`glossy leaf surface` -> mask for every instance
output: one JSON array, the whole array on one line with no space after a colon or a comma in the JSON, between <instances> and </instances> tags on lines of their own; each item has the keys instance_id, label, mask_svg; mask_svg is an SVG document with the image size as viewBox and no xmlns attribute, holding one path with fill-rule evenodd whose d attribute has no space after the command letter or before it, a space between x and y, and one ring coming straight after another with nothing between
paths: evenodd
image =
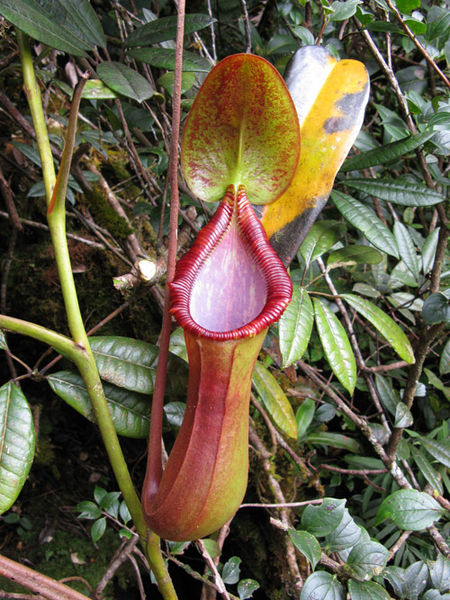
<instances>
[{"instance_id":1,"label":"glossy leaf surface","mask_svg":"<svg viewBox=\"0 0 450 600\"><path fill-rule=\"evenodd\" d=\"M334 251L329 255L327 263L327 268L336 268L340 266L347 266L361 264L379 264L384 256L377 250L369 246L357 245L351 245L344 248Z\"/></svg>"},{"instance_id":2,"label":"glossy leaf surface","mask_svg":"<svg viewBox=\"0 0 450 600\"><path fill-rule=\"evenodd\" d=\"M345 225L339 221L331 220L323 220L314 224L309 231L300 247L300 252L306 263L308 265L314 260L332 248L337 242L341 240L346 230Z\"/></svg>"},{"instance_id":3,"label":"glossy leaf surface","mask_svg":"<svg viewBox=\"0 0 450 600\"><path fill-rule=\"evenodd\" d=\"M320 339L326 355L328 362L336 376L344 387L352 394L354 390L356 382L356 361L351 346L344 328L336 316L326 304L318 299L314 299L315 322L318 330Z\"/></svg>"},{"instance_id":4,"label":"glossy leaf surface","mask_svg":"<svg viewBox=\"0 0 450 600\"><path fill-rule=\"evenodd\" d=\"M33 460L35 448L35 439L33 417L27 401L20 389L14 384L10 382L0 387L0 515L12 506L20 492L26 480Z\"/></svg>"},{"instance_id":5,"label":"glossy leaf surface","mask_svg":"<svg viewBox=\"0 0 450 600\"><path fill-rule=\"evenodd\" d=\"M363 581L381 573L388 556L389 552L387 548L378 542L374 541L367 541L365 540L360 542L353 547L347 560L347 565L350 569L352 576L359 580Z\"/></svg>"},{"instance_id":6,"label":"glossy leaf surface","mask_svg":"<svg viewBox=\"0 0 450 600\"><path fill-rule=\"evenodd\" d=\"M430 439L425 437L421 437L421 443L424 448L437 460L443 464L450 469L450 440L438 441Z\"/></svg>"},{"instance_id":7,"label":"glossy leaf surface","mask_svg":"<svg viewBox=\"0 0 450 600\"><path fill-rule=\"evenodd\" d=\"M122 388L144 394L152 394L153 386L158 355L158 349L150 344L130 338L118 336L99 336L90 338L90 343L101 378L106 381Z\"/></svg>"},{"instance_id":8,"label":"glossy leaf surface","mask_svg":"<svg viewBox=\"0 0 450 600\"><path fill-rule=\"evenodd\" d=\"M332 533L343 519L345 511L345 500L341 499L328 498L324 498L323 502L320 506L308 505L304 511L301 518L301 523L302 527L314 535L319 537L328 535Z\"/></svg>"},{"instance_id":9,"label":"glossy leaf surface","mask_svg":"<svg viewBox=\"0 0 450 600\"><path fill-rule=\"evenodd\" d=\"M331 195L333 201L341 214L353 225L362 232L371 243L382 251L398 258L399 254L397 244L393 235L386 225L378 218L374 211L349 195L334 190Z\"/></svg>"},{"instance_id":10,"label":"glossy leaf surface","mask_svg":"<svg viewBox=\"0 0 450 600\"><path fill-rule=\"evenodd\" d=\"M253 384L265 408L276 425L287 435L292 438L297 438L297 422L291 405L284 392L274 377L266 367L258 361L255 366L253 377Z\"/></svg>"},{"instance_id":11,"label":"glossy leaf surface","mask_svg":"<svg viewBox=\"0 0 450 600\"><path fill-rule=\"evenodd\" d=\"M354 546L361 539L361 528L359 527L351 516L347 508L345 508L343 518L334 531L331 532L326 538L326 542L327 550L331 552L338 552Z\"/></svg>"},{"instance_id":12,"label":"glossy leaf surface","mask_svg":"<svg viewBox=\"0 0 450 600\"><path fill-rule=\"evenodd\" d=\"M355 140L361 126L369 92L369 77L363 64L353 60L343 60L339 62L325 49L319 46L308 46L298 50L286 71L286 82L295 103L301 128L301 154L297 170L290 186L276 202L264 208L261 220L272 244L285 264L291 261L308 230L327 200L337 172Z\"/></svg>"},{"instance_id":13,"label":"glossy leaf surface","mask_svg":"<svg viewBox=\"0 0 450 600\"><path fill-rule=\"evenodd\" d=\"M106 399L116 431L120 435L133 438L144 438L148 435L149 427L149 416L150 398L119 388L110 384L104 384ZM74 372L68 371L61 371L48 376L48 382L53 391L67 403L94 424L96 420L86 387L81 376Z\"/></svg>"},{"instance_id":14,"label":"glossy leaf surface","mask_svg":"<svg viewBox=\"0 0 450 600\"><path fill-rule=\"evenodd\" d=\"M415 361L411 344L402 329L383 311L368 300L352 294L343 294L342 298L369 321L383 336L402 359L411 364Z\"/></svg>"},{"instance_id":15,"label":"glossy leaf surface","mask_svg":"<svg viewBox=\"0 0 450 600\"><path fill-rule=\"evenodd\" d=\"M171 70L175 70L175 49L167 48L154 47L152 48L137 48L130 50L127 54L141 62L146 63L158 68ZM210 63L198 54L184 50L183 55L183 59L182 70L196 72L209 72L211 68Z\"/></svg>"},{"instance_id":16,"label":"glossy leaf surface","mask_svg":"<svg viewBox=\"0 0 450 600\"><path fill-rule=\"evenodd\" d=\"M237 54L225 58L211 71L197 94L183 131L181 162L186 181L195 195L206 201L215 201L223 197L229 184L244 184L250 203L261 204L274 201L289 185L297 164L300 149L299 128L295 107L284 83L276 69L264 59L248 54Z\"/></svg>"},{"instance_id":17,"label":"glossy leaf surface","mask_svg":"<svg viewBox=\"0 0 450 600\"><path fill-rule=\"evenodd\" d=\"M345 596L345 592L343 587L333 575L324 571L317 571L309 576L306 580L300 595L300 600L344 600Z\"/></svg>"},{"instance_id":18,"label":"glossy leaf surface","mask_svg":"<svg viewBox=\"0 0 450 600\"><path fill-rule=\"evenodd\" d=\"M137 28L127 37L126 42L127 46L148 46L160 42L168 40L175 40L177 31L177 16L167 16L149 22ZM191 13L185 16L184 27L184 34L186 35L202 29L214 23L216 19L208 15Z\"/></svg>"},{"instance_id":19,"label":"glossy leaf surface","mask_svg":"<svg viewBox=\"0 0 450 600\"><path fill-rule=\"evenodd\" d=\"M100 22L94 10L88 0L0 0L0 14L17 27L31 37L53 48L79 56L85 55L86 51L92 49L96 46L106 47L106 42Z\"/></svg>"},{"instance_id":20,"label":"glossy leaf surface","mask_svg":"<svg viewBox=\"0 0 450 600\"><path fill-rule=\"evenodd\" d=\"M426 142L434 135L434 131L425 131L419 134L408 136L407 138L390 143L357 155L347 159L342 166L341 171L346 172L354 170L359 170L373 166L387 163L401 157L417 148Z\"/></svg>"},{"instance_id":21,"label":"glossy leaf surface","mask_svg":"<svg viewBox=\"0 0 450 600\"><path fill-rule=\"evenodd\" d=\"M281 317L279 323L279 338L280 350L283 362L283 369L300 359L306 350L311 335L313 323L313 309L311 301L306 289L294 284L292 300Z\"/></svg>"},{"instance_id":22,"label":"glossy leaf surface","mask_svg":"<svg viewBox=\"0 0 450 600\"><path fill-rule=\"evenodd\" d=\"M348 586L351 600L391 600L391 597L385 589L380 585L374 582L360 582L356 580L350 580Z\"/></svg>"},{"instance_id":23,"label":"glossy leaf surface","mask_svg":"<svg viewBox=\"0 0 450 600\"><path fill-rule=\"evenodd\" d=\"M415 250L413 241L407 227L399 221L395 221L394 226L394 233L399 250L400 256L416 281L419 281L419 272L420 268L418 258Z\"/></svg>"},{"instance_id":24,"label":"glossy leaf surface","mask_svg":"<svg viewBox=\"0 0 450 600\"><path fill-rule=\"evenodd\" d=\"M322 552L319 542L313 535L306 531L296 530L289 530L289 535L295 547L310 561L313 571L320 560Z\"/></svg>"},{"instance_id":25,"label":"glossy leaf surface","mask_svg":"<svg viewBox=\"0 0 450 600\"><path fill-rule=\"evenodd\" d=\"M435 499L426 493L411 489L412 490L399 490L384 499L378 510L377 517L377 524L388 518L392 519L399 528L406 530L419 531L431 525L442 516L444 510Z\"/></svg>"},{"instance_id":26,"label":"glossy leaf surface","mask_svg":"<svg viewBox=\"0 0 450 600\"><path fill-rule=\"evenodd\" d=\"M424 185L407 182L399 182L388 180L366 179L345 179L346 185L363 192L393 203L405 206L431 206L444 201L445 197L438 192L429 188Z\"/></svg>"},{"instance_id":27,"label":"glossy leaf surface","mask_svg":"<svg viewBox=\"0 0 450 600\"><path fill-rule=\"evenodd\" d=\"M134 70L127 66L119 62L110 61L106 61L98 65L97 71L102 81L114 91L125 96L133 99L140 103L149 98L153 95L154 91L149 82L144 77Z\"/></svg>"}]
</instances>

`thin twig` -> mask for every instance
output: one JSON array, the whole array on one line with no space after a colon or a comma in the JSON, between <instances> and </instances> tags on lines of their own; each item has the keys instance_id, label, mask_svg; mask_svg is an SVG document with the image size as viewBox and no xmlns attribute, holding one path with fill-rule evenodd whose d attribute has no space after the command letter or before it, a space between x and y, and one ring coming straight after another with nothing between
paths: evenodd
<instances>
[{"instance_id":1,"label":"thin twig","mask_svg":"<svg viewBox=\"0 0 450 600\"><path fill-rule=\"evenodd\" d=\"M218 591L222 596L226 600L230 600L230 597L227 591L224 583L218 571L217 566L214 561L209 554L202 540L197 540L196 544L200 551L204 560L205 560L213 575L215 584Z\"/></svg>"},{"instance_id":2,"label":"thin twig","mask_svg":"<svg viewBox=\"0 0 450 600\"><path fill-rule=\"evenodd\" d=\"M447 87L450 88L450 82L448 79L428 53L416 37L407 24L403 19L400 13L391 0L386 0L386 2L389 7L393 12L396 18L401 26L423 56L432 69L435 71Z\"/></svg>"},{"instance_id":3,"label":"thin twig","mask_svg":"<svg viewBox=\"0 0 450 600\"><path fill-rule=\"evenodd\" d=\"M184 28L185 0L179 0L178 5L177 32L175 58L175 66L173 100L172 129L168 175L170 183L171 200L166 285L165 289L163 315L158 363L155 378L152 407L149 441L147 472L149 478L152 482L159 483L162 471L161 443L164 394L167 372L171 325L171 316L169 312L170 290L169 285L174 279L177 249L179 201L178 180L178 169L179 137L181 114L181 84Z\"/></svg>"},{"instance_id":4,"label":"thin twig","mask_svg":"<svg viewBox=\"0 0 450 600\"><path fill-rule=\"evenodd\" d=\"M262 508L266 509L275 508L279 509L284 508L297 508L310 505L322 504L323 499L313 499L313 500L294 502L267 503L244 503L240 505L239 509L248 508Z\"/></svg>"},{"instance_id":5,"label":"thin twig","mask_svg":"<svg viewBox=\"0 0 450 600\"><path fill-rule=\"evenodd\" d=\"M251 51L251 26L247 7L246 2L246 0L240 0L241 2L241 7L243 15L246 35L246 53L250 53Z\"/></svg>"},{"instance_id":6,"label":"thin twig","mask_svg":"<svg viewBox=\"0 0 450 600\"><path fill-rule=\"evenodd\" d=\"M138 536L134 536L129 540L127 540L121 544L110 561L106 570L102 576L95 589L95 598L100 598L105 588L120 566L128 559L130 554L134 549L139 539Z\"/></svg>"},{"instance_id":7,"label":"thin twig","mask_svg":"<svg viewBox=\"0 0 450 600\"><path fill-rule=\"evenodd\" d=\"M74 240L92 247L104 250L105 248L104 244L102 244L75 234L67 233L67 237ZM46 231L50 230L47 225L43 223L36 222L31 220L19 217L20 223L25 225ZM0 217L10 219L10 215L6 212L0 210Z\"/></svg>"}]
</instances>

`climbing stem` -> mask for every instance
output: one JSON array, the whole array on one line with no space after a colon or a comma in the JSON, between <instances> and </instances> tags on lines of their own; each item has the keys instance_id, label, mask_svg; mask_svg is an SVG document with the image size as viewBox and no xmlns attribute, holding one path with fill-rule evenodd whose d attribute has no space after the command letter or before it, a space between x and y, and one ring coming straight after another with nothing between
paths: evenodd
<instances>
[{"instance_id":1,"label":"climbing stem","mask_svg":"<svg viewBox=\"0 0 450 600\"><path fill-rule=\"evenodd\" d=\"M162 556L158 536L149 532L143 514L140 501L132 482L120 445L108 407L103 387L85 329L79 305L71 264L66 232L65 196L73 147L78 108L81 97L81 89L76 90L69 120L69 124L60 172L56 178L40 91L37 83L28 38L18 30L19 52L23 70L24 86L35 130L38 147L41 159L48 211L47 217L70 331L73 339L71 339L36 325L8 317L0 317L0 326L44 341L72 360L77 366L86 386L109 460L118 484L131 515L137 531L146 549L150 567L156 578L159 588L164 600L176 600L177 597Z\"/></svg>"},{"instance_id":2,"label":"climbing stem","mask_svg":"<svg viewBox=\"0 0 450 600\"><path fill-rule=\"evenodd\" d=\"M51 199L56 177L54 165L42 103L39 87L36 78L28 37L19 30L16 30L24 83L24 91L28 101L32 118L41 161L42 168L47 201L49 204Z\"/></svg>"}]
</instances>

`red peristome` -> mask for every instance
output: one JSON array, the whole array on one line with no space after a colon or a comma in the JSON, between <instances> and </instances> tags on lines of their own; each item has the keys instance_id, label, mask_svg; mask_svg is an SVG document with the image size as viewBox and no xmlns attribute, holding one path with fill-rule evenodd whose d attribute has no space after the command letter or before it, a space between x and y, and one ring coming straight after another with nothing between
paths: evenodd
<instances>
[{"instance_id":1,"label":"red peristome","mask_svg":"<svg viewBox=\"0 0 450 600\"><path fill-rule=\"evenodd\" d=\"M229 186L222 202L211 220L200 232L191 249L178 263L174 280L170 285L171 293L171 312L184 329L195 335L217 340L225 340L238 339L255 335L279 319L290 300L292 295L292 283L283 265L268 241L264 230L256 216L247 198L244 186L240 185L236 193L235 186ZM261 273L265 286L266 301L259 313L247 323L230 330L204 328L193 318L191 309L192 291L201 270L229 231L231 227L237 227L240 240L246 247L249 256ZM236 289L232 293L239 294L242 290Z\"/></svg>"}]
</instances>

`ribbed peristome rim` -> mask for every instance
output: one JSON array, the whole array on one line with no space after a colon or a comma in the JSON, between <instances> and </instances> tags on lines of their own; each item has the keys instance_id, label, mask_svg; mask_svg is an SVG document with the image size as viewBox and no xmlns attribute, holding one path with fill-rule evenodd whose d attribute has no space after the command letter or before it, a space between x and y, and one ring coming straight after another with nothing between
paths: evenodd
<instances>
[{"instance_id":1,"label":"ribbed peristome rim","mask_svg":"<svg viewBox=\"0 0 450 600\"><path fill-rule=\"evenodd\" d=\"M199 233L192 247L178 262L174 279L170 285L171 294L170 311L183 329L197 336L223 341L254 336L279 319L292 297L292 282L284 266L269 242L261 224L255 215L246 195L245 188L241 184L236 191L235 186L229 186L222 202L210 221ZM241 236L266 279L267 287L267 300L260 314L248 323L236 329L218 332L206 329L198 324L192 317L189 309L191 293L196 277L205 261L231 225L233 215L235 211Z\"/></svg>"}]
</instances>

